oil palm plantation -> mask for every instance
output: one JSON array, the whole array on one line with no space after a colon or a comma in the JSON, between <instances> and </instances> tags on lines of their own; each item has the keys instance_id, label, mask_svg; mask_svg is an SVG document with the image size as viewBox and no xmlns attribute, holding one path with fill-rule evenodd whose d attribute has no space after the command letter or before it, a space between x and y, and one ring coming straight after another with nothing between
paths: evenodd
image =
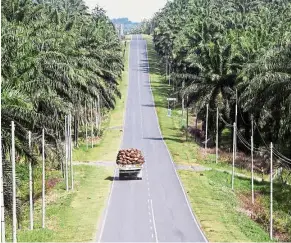
<instances>
[{"instance_id":1,"label":"oil palm plantation","mask_svg":"<svg viewBox=\"0 0 291 243\"><path fill-rule=\"evenodd\" d=\"M189 95L189 105L195 105L201 119L205 119L205 107L208 102L210 109L209 126L211 134L215 129L215 111L218 106L222 116L230 123L234 123L235 105L235 90L238 89L238 103L239 109L238 126L249 140L250 132L251 115L253 114L263 130L266 142L272 141L289 155L291 142L290 135L289 116L289 98L290 92L288 88L290 83L289 76L289 68L286 64L290 62L290 57L287 46L291 39L290 34L291 30L290 21L291 6L290 1L285 0L275 1L255 1L243 0L227 1L175 0L168 3L152 20L152 25L154 26L153 41L158 54L164 59L170 56L172 71L171 78L177 85L180 91L180 96ZM283 97L280 92L274 92L280 89L285 91ZM255 104L260 104L258 110L254 110ZM272 87L267 89L268 84Z\"/></svg>"},{"instance_id":2,"label":"oil palm plantation","mask_svg":"<svg viewBox=\"0 0 291 243\"><path fill-rule=\"evenodd\" d=\"M5 159L9 160L11 135L10 128L11 121L15 122L16 153L20 156L32 160L37 163L42 128L45 128L46 146L46 155L56 159L60 163L62 159L62 142L64 138L64 123L65 115L71 113L76 121L80 119L86 103L94 103L99 97L102 108L106 110L114 108L116 99L120 94L118 90L118 80L121 76L123 68L122 50L121 45L113 25L102 9L97 6L91 14L82 0L33 1L29 0L4 0L1 7L2 15L1 23L2 45L1 57L2 83L2 135L3 142L2 150ZM34 148L32 152L28 149L28 131L32 131L33 136ZM7 186L6 194L11 192Z\"/></svg>"}]
</instances>

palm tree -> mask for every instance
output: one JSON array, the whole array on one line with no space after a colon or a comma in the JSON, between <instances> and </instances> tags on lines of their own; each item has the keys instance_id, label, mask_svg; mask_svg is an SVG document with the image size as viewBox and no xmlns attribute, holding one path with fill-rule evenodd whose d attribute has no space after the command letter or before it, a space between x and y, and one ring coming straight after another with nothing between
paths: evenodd
<instances>
[{"instance_id":1,"label":"palm tree","mask_svg":"<svg viewBox=\"0 0 291 243\"><path fill-rule=\"evenodd\" d=\"M167 3L165 7L155 15L152 21L155 27L153 37L156 50L163 60L167 57L171 56L172 75L171 79L175 81L180 92L180 96L189 95L189 104L195 105L200 114L200 118L205 120L205 105L209 102L210 110L210 132L215 130L215 112L217 105L223 117L230 123L234 123L235 97L235 89L238 89L238 104L239 108L238 125L240 130L244 131L248 140L250 133L250 117L253 112L246 107L245 103L249 98L250 89L256 90L253 86L256 81L251 74L249 67L267 65L260 59L270 50L284 46L290 41L290 25L287 21L291 19L290 13L291 7L290 1L259 1L241 0L227 1L199 0L191 1L175 0ZM286 115L286 111L282 102L276 100L271 105L278 104L280 112L270 114L271 118L276 120L276 127ZM265 119L269 113L268 108L261 109ZM254 97L249 104L251 108L255 101ZM275 130L269 130L283 136ZM289 126L284 126L289 131ZM186 83L183 89L182 83ZM272 74L276 71L272 70ZM255 93L251 93L256 97Z\"/></svg>"},{"instance_id":2,"label":"palm tree","mask_svg":"<svg viewBox=\"0 0 291 243\"><path fill-rule=\"evenodd\" d=\"M259 124L262 131L264 131L264 139L269 142L272 141L285 151L288 152L290 157L290 148L291 144L290 139L291 131L290 127L291 121L290 112L291 91L290 87L291 79L291 70L288 65L291 59L291 44L287 44L279 49L272 49L259 59L253 65L246 65L244 72L245 76L243 81L239 86L243 92L242 99L243 109L248 112L254 115L255 121Z\"/></svg>"},{"instance_id":3,"label":"palm tree","mask_svg":"<svg viewBox=\"0 0 291 243\"><path fill-rule=\"evenodd\" d=\"M41 139L41 129L45 128L46 138L46 157L62 162L62 142L64 138L64 116L70 113L74 115L76 120L80 120L80 116L86 102L90 103L100 97L101 107L104 111L115 107L116 98L120 95L118 88L118 80L121 76L123 68L123 60L121 44L112 24L106 14L97 6L93 13L89 13L83 1L79 0L38 1L24 0L14 0L2 2L2 26L1 30L2 38L1 66L2 72L2 126L3 144L2 148L4 157L9 161L10 141L10 124L13 119L16 125L15 136L17 154L37 163L39 150L37 146L31 152L28 148L27 133L32 130L34 145ZM48 166L54 166L51 162ZM76 127L80 123L76 122Z\"/></svg>"}]
</instances>

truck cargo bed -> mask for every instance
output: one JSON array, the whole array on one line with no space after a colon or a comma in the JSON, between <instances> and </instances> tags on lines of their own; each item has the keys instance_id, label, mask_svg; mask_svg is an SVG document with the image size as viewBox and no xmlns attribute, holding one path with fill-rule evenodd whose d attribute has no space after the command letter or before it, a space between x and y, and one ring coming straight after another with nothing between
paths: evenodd
<instances>
[{"instance_id":1,"label":"truck cargo bed","mask_svg":"<svg viewBox=\"0 0 291 243\"><path fill-rule=\"evenodd\" d=\"M142 179L142 165L118 165L119 173L119 178L121 179L125 177L134 177L138 179Z\"/></svg>"}]
</instances>

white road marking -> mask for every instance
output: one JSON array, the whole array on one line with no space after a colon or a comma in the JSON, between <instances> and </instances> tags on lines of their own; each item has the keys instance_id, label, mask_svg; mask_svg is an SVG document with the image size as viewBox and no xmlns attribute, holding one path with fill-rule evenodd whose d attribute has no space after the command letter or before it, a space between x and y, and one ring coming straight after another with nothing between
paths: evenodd
<instances>
[{"instance_id":1,"label":"white road marking","mask_svg":"<svg viewBox=\"0 0 291 243\"><path fill-rule=\"evenodd\" d=\"M184 195L184 197L188 206L188 208L191 214L194 221L198 227L199 230L201 234L205 241L205 242L209 242L208 241L206 238L206 237L202 231L198 222L195 217L191 207L188 199L181 181L177 173L173 159L165 142L160 127L157 114L156 107L154 110L156 114L156 120L158 125L158 129L163 142L172 163L172 165L179 183ZM151 86L150 70L148 58L148 53L146 40L145 39L146 53L146 57L148 64L148 78L150 86L151 96L152 94L152 99L154 102L154 98Z\"/></svg>"},{"instance_id":2,"label":"white road marking","mask_svg":"<svg viewBox=\"0 0 291 243\"><path fill-rule=\"evenodd\" d=\"M113 178L113 180L110 191L108 202L106 209L104 218L102 226L100 233L98 242L101 242L102 237L105 225L108 212L108 209L110 205L111 199L111 197L112 193L115 180ZM115 169L114 174L114 178L116 175L116 173L117 169Z\"/></svg>"},{"instance_id":3,"label":"white road marking","mask_svg":"<svg viewBox=\"0 0 291 243\"><path fill-rule=\"evenodd\" d=\"M155 220L153 206L152 200L150 200L151 204L151 208L153 221L153 225L154 229L155 237L156 242L158 242L157 230L156 229Z\"/></svg>"},{"instance_id":4,"label":"white road marking","mask_svg":"<svg viewBox=\"0 0 291 243\"><path fill-rule=\"evenodd\" d=\"M138 73L138 78L137 76L138 82L138 88L139 102L141 122L141 128L142 138L144 137L143 130L143 119L142 112L141 97L140 84L139 71ZM155 234L155 238L156 242L158 242L157 232L155 224L155 221L153 207L152 200L150 200L150 202L149 215L152 216L153 221L154 233L156 233L151 235L153 239L154 237ZM145 166L147 179L148 189L148 195L150 199L150 191L148 173L147 165ZM137 53L138 57L137 62L138 69L140 64L139 59L140 59L140 55L139 50L140 52L139 45L137 45ZM139 35L137 35L137 40L139 40ZM149 71L149 66L148 69Z\"/></svg>"}]
</instances>

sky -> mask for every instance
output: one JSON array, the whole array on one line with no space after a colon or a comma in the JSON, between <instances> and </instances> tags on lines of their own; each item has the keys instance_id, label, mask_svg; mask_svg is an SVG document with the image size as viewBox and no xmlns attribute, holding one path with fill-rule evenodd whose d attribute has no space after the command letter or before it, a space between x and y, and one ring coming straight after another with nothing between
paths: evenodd
<instances>
[{"instance_id":1,"label":"sky","mask_svg":"<svg viewBox=\"0 0 291 243\"><path fill-rule=\"evenodd\" d=\"M139 22L144 18L148 19L152 17L154 13L165 6L167 0L84 0L87 6L92 10L97 4L105 10L106 10L107 14L110 18L114 18L127 17L131 21L135 22Z\"/></svg>"}]
</instances>

